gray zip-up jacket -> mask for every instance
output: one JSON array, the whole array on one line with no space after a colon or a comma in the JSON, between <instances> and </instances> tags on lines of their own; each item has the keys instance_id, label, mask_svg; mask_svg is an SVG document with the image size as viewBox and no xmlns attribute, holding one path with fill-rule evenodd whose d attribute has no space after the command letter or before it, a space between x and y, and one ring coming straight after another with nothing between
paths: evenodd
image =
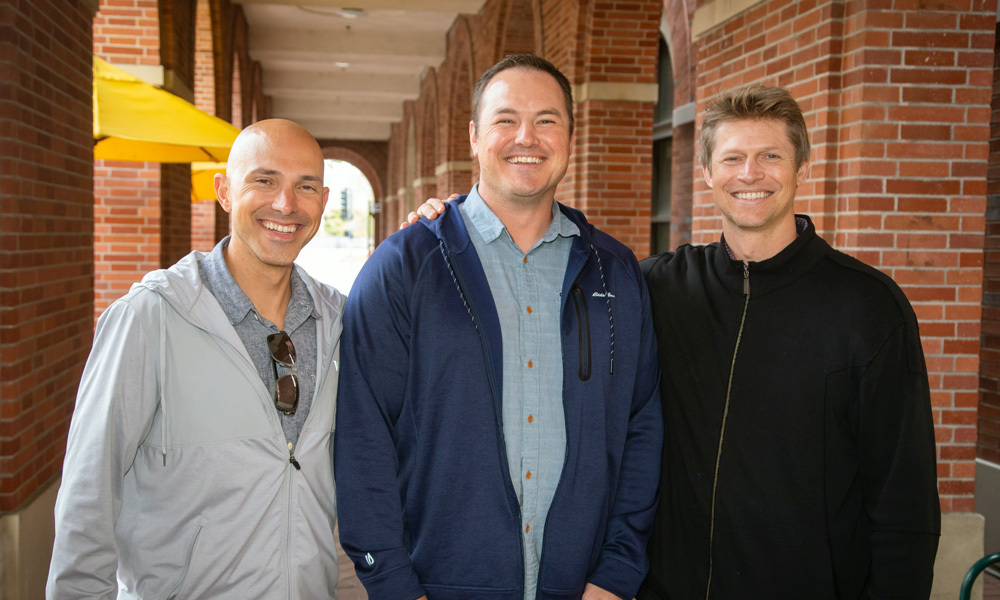
<instances>
[{"instance_id":1,"label":"gray zip-up jacket","mask_svg":"<svg viewBox=\"0 0 1000 600\"><path fill-rule=\"evenodd\" d=\"M46 594L51 599L100 598L326 599L335 597L338 569L334 540L335 508L332 455L343 295L299 271L317 310L317 385L312 406L294 452L301 471L290 463L287 443L269 390L265 388L243 344L215 298L200 279L197 266L201 253L193 252L169 269L154 271L107 309L98 322L94 346L83 374L70 430L61 486L55 506L56 534Z\"/></svg>"}]
</instances>

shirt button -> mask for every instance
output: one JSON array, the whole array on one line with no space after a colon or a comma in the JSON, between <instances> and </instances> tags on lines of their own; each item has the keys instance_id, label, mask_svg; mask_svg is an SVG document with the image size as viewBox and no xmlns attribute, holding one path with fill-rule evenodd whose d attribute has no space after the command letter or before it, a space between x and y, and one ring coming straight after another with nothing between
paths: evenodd
<instances>
[{"instance_id":1,"label":"shirt button","mask_svg":"<svg viewBox=\"0 0 1000 600\"><path fill-rule=\"evenodd\" d=\"M523 258L523 262L526 263L528 262L528 258L526 254Z\"/></svg>"},{"instance_id":2,"label":"shirt button","mask_svg":"<svg viewBox=\"0 0 1000 600\"><path fill-rule=\"evenodd\" d=\"M531 479L532 475L532 474L529 470L526 474L526 479Z\"/></svg>"},{"instance_id":3,"label":"shirt button","mask_svg":"<svg viewBox=\"0 0 1000 600\"><path fill-rule=\"evenodd\" d=\"M530 532L530 525L526 525L525 528L525 533Z\"/></svg>"},{"instance_id":4,"label":"shirt button","mask_svg":"<svg viewBox=\"0 0 1000 600\"><path fill-rule=\"evenodd\" d=\"M533 311L530 305L526 309L527 313L530 314L533 312Z\"/></svg>"},{"instance_id":5,"label":"shirt button","mask_svg":"<svg viewBox=\"0 0 1000 600\"><path fill-rule=\"evenodd\" d=\"M534 419L533 415L529 415L527 418L527 421L530 423L532 423Z\"/></svg>"},{"instance_id":6,"label":"shirt button","mask_svg":"<svg viewBox=\"0 0 1000 600\"><path fill-rule=\"evenodd\" d=\"M528 368L532 368L533 366L533 361L529 360L527 364Z\"/></svg>"}]
</instances>

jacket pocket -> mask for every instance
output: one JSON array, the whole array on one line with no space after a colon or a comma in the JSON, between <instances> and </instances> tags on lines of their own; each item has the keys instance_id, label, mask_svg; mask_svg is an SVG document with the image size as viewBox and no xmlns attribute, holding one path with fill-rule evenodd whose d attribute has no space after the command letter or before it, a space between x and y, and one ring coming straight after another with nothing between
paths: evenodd
<instances>
[{"instance_id":1,"label":"jacket pocket","mask_svg":"<svg viewBox=\"0 0 1000 600\"><path fill-rule=\"evenodd\" d=\"M198 521L196 528L191 536L187 546L186 558L178 577L176 583L167 596L167 600L171 600L185 597L186 587L189 587L189 575L192 570L192 566L196 558L198 546L203 534L205 520L203 518Z\"/></svg>"}]
</instances>

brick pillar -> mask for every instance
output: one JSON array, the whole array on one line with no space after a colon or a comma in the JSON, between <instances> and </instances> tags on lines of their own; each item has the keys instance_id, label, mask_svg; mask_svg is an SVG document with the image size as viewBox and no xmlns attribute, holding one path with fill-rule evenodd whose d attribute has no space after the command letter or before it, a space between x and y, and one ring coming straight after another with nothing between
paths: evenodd
<instances>
[{"instance_id":1,"label":"brick pillar","mask_svg":"<svg viewBox=\"0 0 1000 600\"><path fill-rule=\"evenodd\" d=\"M98 160L95 165L95 202L98 212L95 233L95 285L97 292L94 311L98 316L111 301L127 292L131 284L152 269L169 266L189 251L191 246L190 169L188 164L173 165L152 163L112 162ZM176 0L162 14L156 0L102 0L100 9L93 20L94 52L113 63L130 66L139 76L172 83L175 92L191 100L189 86L193 81L193 21L195 14L193 0Z\"/></svg>"},{"instance_id":2,"label":"brick pillar","mask_svg":"<svg viewBox=\"0 0 1000 600\"><path fill-rule=\"evenodd\" d=\"M57 480L64 457L66 435L80 376L92 341L93 266L92 121L91 20L95 7L83 0L0 0L0 67L3 71L0 89L0 221L0 596L12 598L42 598L53 538L52 511Z\"/></svg>"},{"instance_id":3,"label":"brick pillar","mask_svg":"<svg viewBox=\"0 0 1000 600\"><path fill-rule=\"evenodd\" d=\"M651 205L653 108L657 97L657 57L662 0L644 0L630 4L628 10L622 10L613 2L593 2L585 22L583 53L577 60L583 67L579 79L570 79L575 83L574 98L577 103L576 145L567 176L557 193L557 199L571 204L585 212L590 222L627 245L640 257L649 255Z\"/></svg>"},{"instance_id":4,"label":"brick pillar","mask_svg":"<svg viewBox=\"0 0 1000 600\"><path fill-rule=\"evenodd\" d=\"M194 68L194 104L204 112L225 118L217 113L218 101L216 90L217 85L216 78L212 19L209 0L197 0L195 29ZM214 201L194 202L191 207L191 248L206 251L212 250L217 240L228 233L228 214ZM216 223L221 219L223 223Z\"/></svg>"},{"instance_id":5,"label":"brick pillar","mask_svg":"<svg viewBox=\"0 0 1000 600\"><path fill-rule=\"evenodd\" d=\"M87 2L60 0L0 0L0 14L4 14L5 34L0 37L0 63L7 73L0 88L0 125L4 132L0 148L0 273L0 482L0 513L15 510L59 473L73 400L92 337L93 238L91 64L91 10ZM58 45L52 37L58 31Z\"/></svg>"},{"instance_id":6,"label":"brick pillar","mask_svg":"<svg viewBox=\"0 0 1000 600\"><path fill-rule=\"evenodd\" d=\"M205 252L211 251L216 242L215 237L215 208L218 204L215 200L193 202L191 206L191 248Z\"/></svg>"},{"instance_id":7,"label":"brick pillar","mask_svg":"<svg viewBox=\"0 0 1000 600\"><path fill-rule=\"evenodd\" d=\"M95 279L94 320L114 301L127 292L132 283L139 280L147 272L160 266L160 236L159 217L160 211L159 164L96 160L94 168L93 190L94 198L94 245Z\"/></svg>"},{"instance_id":8,"label":"brick pillar","mask_svg":"<svg viewBox=\"0 0 1000 600\"><path fill-rule=\"evenodd\" d=\"M845 250L886 272L899 283L917 311L930 379L938 445L938 470L943 511L973 511L984 236L995 10L972 13L965 9L926 11L876 9L862 4L850 6L844 17L844 86L841 97L841 178L837 241Z\"/></svg>"},{"instance_id":9,"label":"brick pillar","mask_svg":"<svg viewBox=\"0 0 1000 600\"><path fill-rule=\"evenodd\" d=\"M983 312L980 360L980 393L978 419L977 456L1000 466L1000 91L995 86L991 106L992 110L988 175L984 275L982 308ZM994 53L994 81L1000 81L1000 27L998 27Z\"/></svg>"},{"instance_id":10,"label":"brick pillar","mask_svg":"<svg viewBox=\"0 0 1000 600\"><path fill-rule=\"evenodd\" d=\"M95 289L94 316L95 320L111 302L126 293L133 282L140 280L145 273L160 266L160 164L97 160L94 164L94 200L95 220L94 231ZM93 52L114 64L136 66L148 75L160 73L159 34L159 15L156 0L102 0L100 9L93 19Z\"/></svg>"}]
</instances>

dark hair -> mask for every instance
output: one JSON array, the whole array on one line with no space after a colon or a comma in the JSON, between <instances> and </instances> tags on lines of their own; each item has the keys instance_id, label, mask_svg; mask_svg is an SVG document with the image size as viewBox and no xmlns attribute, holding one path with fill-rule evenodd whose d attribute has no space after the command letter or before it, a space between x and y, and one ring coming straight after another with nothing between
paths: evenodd
<instances>
[{"instance_id":1,"label":"dark hair","mask_svg":"<svg viewBox=\"0 0 1000 600\"><path fill-rule=\"evenodd\" d=\"M478 131L480 105L483 93L493 78L502 71L514 68L522 68L538 70L551 75L559 85L563 94L569 121L569 131L571 135L574 129L573 102L571 86L567 78L550 62L540 57L530 54L515 54L507 56L484 72L475 85L473 96L473 120L474 126Z\"/></svg>"},{"instance_id":2,"label":"dark hair","mask_svg":"<svg viewBox=\"0 0 1000 600\"><path fill-rule=\"evenodd\" d=\"M795 165L797 169L809 160L810 152L808 133L800 106L784 88L752 84L726 91L707 106L701 129L699 144L699 160L711 173L711 160L715 145L715 133L720 124L734 121L768 119L785 123L788 137L795 149Z\"/></svg>"}]
</instances>

